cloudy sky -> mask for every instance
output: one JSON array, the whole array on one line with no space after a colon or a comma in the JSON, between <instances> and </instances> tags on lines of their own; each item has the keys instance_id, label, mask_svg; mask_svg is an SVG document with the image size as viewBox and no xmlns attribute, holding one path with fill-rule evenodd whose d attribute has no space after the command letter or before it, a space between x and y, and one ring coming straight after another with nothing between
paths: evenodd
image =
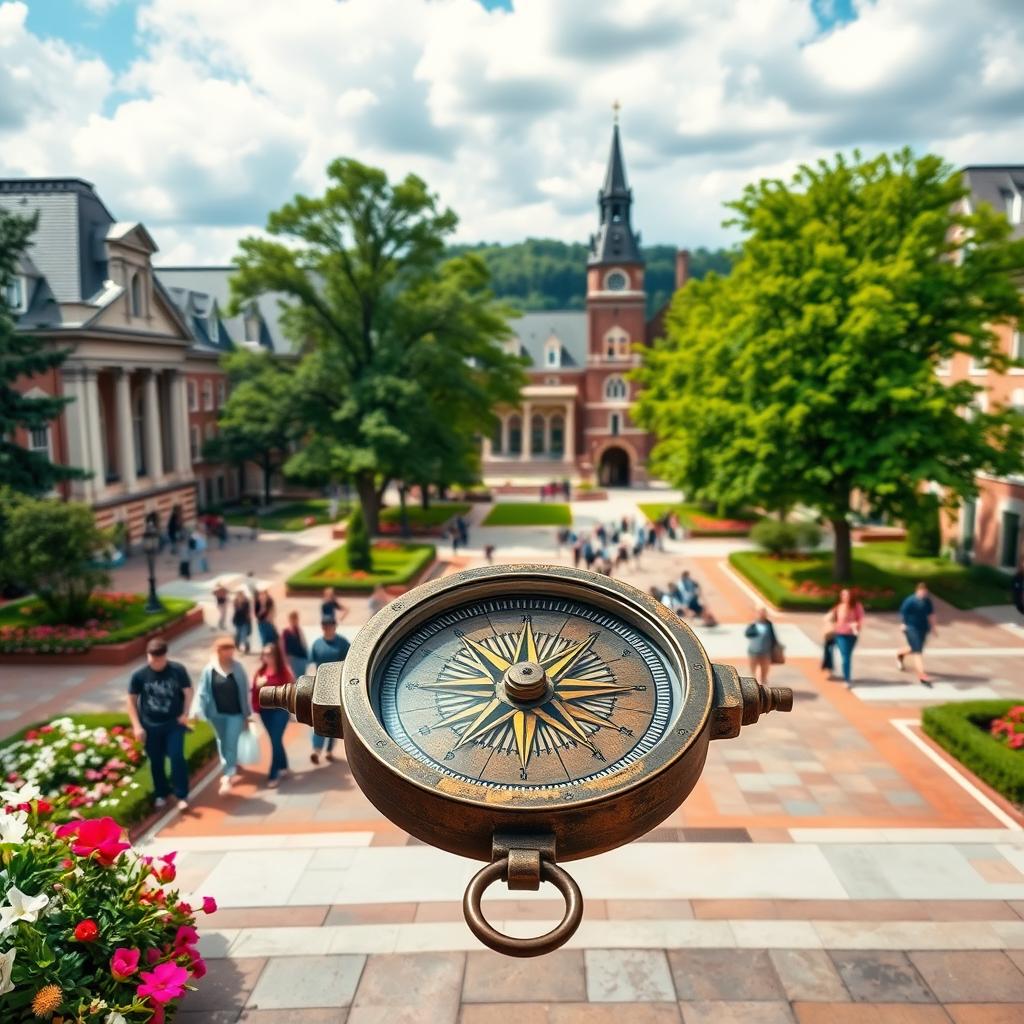
<instances>
[{"instance_id":1,"label":"cloudy sky","mask_svg":"<svg viewBox=\"0 0 1024 1024\"><path fill-rule=\"evenodd\" d=\"M459 239L512 241L531 235L584 241L595 224L595 199L607 154L613 101L621 101L626 161L635 197L635 221L646 241L713 246L726 240L721 204L758 176L786 174L799 162L858 146L868 153L905 144L938 152L954 163L1024 163L1024 0L538 0L0 0L0 176L81 176L95 183L115 217L145 222L161 248L160 263L212 263L230 260L238 237L260 228L268 212L297 191L317 191L330 158L348 154L399 175L415 170L460 214Z\"/></svg>"}]
</instances>

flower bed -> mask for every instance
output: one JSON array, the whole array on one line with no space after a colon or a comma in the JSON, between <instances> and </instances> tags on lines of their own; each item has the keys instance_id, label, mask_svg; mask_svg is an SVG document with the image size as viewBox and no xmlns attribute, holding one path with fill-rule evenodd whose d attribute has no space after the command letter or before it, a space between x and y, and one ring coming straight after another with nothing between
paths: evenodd
<instances>
[{"instance_id":1,"label":"flower bed","mask_svg":"<svg viewBox=\"0 0 1024 1024\"><path fill-rule=\"evenodd\" d=\"M1016 805L1024 804L1024 741L1015 739L1024 735L1024 706L1019 701L1005 699L944 704L925 709L922 716L922 727L925 733L977 776Z\"/></svg>"},{"instance_id":2,"label":"flower bed","mask_svg":"<svg viewBox=\"0 0 1024 1024\"><path fill-rule=\"evenodd\" d=\"M752 513L741 518L727 518L714 515L697 503L647 503L639 506L646 517L653 522L659 519L667 512L674 511L678 516L681 524L691 537L747 537L759 517Z\"/></svg>"},{"instance_id":3,"label":"flower bed","mask_svg":"<svg viewBox=\"0 0 1024 1024\"><path fill-rule=\"evenodd\" d=\"M71 821L54 828L54 817L72 812L65 797L50 805L30 783L0 792L7 810L0 811L0 849L6 867L0 879L0 1012L4 1024L21 1024L42 1020L104 1024L159 1024L173 1015L181 999L207 971L197 948L196 911L170 886L175 880L174 852L157 859L137 854L122 837L122 827L111 818ZM202 912L216 912L215 900L204 897Z\"/></svg>"},{"instance_id":4,"label":"flower bed","mask_svg":"<svg viewBox=\"0 0 1024 1024\"><path fill-rule=\"evenodd\" d=\"M11 789L26 784L37 788L45 799L53 803L63 800L67 812L86 817L109 815L126 824L134 823L147 815L152 807L153 793L151 775L141 747L133 737L127 716L114 714L80 714L56 718L0 743L0 780ZM215 741L212 729L206 722L197 722L194 730L186 737L185 752L190 771L197 771L213 756Z\"/></svg>"},{"instance_id":5,"label":"flower bed","mask_svg":"<svg viewBox=\"0 0 1024 1024\"><path fill-rule=\"evenodd\" d=\"M388 541L378 541L373 544L371 550L372 571L353 570L349 567L345 547L341 546L304 567L288 579L287 586L289 595L319 593L328 585L340 590L367 593L379 586L406 585L417 579L434 560L436 548L428 544L404 544Z\"/></svg>"},{"instance_id":6,"label":"flower bed","mask_svg":"<svg viewBox=\"0 0 1024 1024\"><path fill-rule=\"evenodd\" d=\"M99 592L93 596L91 607L92 616L78 627L49 621L45 606L36 598L31 596L0 607L0 654L71 654L87 652L94 647L120 644L132 639L145 637L184 617L196 605L192 601L175 598L163 598L164 610L155 614L145 613L145 595L125 593Z\"/></svg>"},{"instance_id":7,"label":"flower bed","mask_svg":"<svg viewBox=\"0 0 1024 1024\"><path fill-rule=\"evenodd\" d=\"M407 518L411 534L419 536L430 535L440 535L444 526L456 516L466 514L471 506L466 503L436 503L425 509L419 506L407 506ZM382 509L380 514L379 531L382 535L401 535L401 510L399 506Z\"/></svg>"}]
</instances>

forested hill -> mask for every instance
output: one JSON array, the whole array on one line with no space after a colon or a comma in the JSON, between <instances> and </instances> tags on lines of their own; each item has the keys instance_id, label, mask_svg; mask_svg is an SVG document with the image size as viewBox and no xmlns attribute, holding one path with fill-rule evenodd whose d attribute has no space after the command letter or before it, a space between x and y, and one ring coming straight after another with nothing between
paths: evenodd
<instances>
[{"instance_id":1,"label":"forested hill","mask_svg":"<svg viewBox=\"0 0 1024 1024\"><path fill-rule=\"evenodd\" d=\"M580 309L584 308L587 247L581 243L565 243L554 239L531 239L507 245L483 243L451 246L452 255L472 251L482 256L490 269L493 287L497 295L508 300L524 311L550 309ZM669 298L674 288L676 248L667 244L643 247L646 264L647 305L649 315L659 309ZM709 250L702 247L691 252L690 273L692 277L702 277L711 270L727 274L730 265L728 251L723 249Z\"/></svg>"}]
</instances>

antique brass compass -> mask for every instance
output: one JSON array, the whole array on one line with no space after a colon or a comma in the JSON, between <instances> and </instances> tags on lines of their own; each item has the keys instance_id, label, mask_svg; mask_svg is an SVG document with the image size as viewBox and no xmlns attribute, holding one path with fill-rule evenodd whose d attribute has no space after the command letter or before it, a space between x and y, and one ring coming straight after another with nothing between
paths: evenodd
<instances>
[{"instance_id":1,"label":"antique brass compass","mask_svg":"<svg viewBox=\"0 0 1024 1024\"><path fill-rule=\"evenodd\" d=\"M328 665L288 686L261 689L262 706L287 708L322 735L343 736L350 770L367 797L389 819L422 841L451 852L489 862L469 884L463 903L468 925L481 942L508 955L530 956L556 949L574 933L582 917L581 891L559 863L600 853L635 840L666 818L689 795L703 768L710 739L729 738L770 710L791 710L792 691L780 688L767 689L728 666L712 665L692 631L665 607L628 584L588 572L555 566L520 565L474 569L420 586L381 609L359 632L344 664ZM523 940L498 933L484 918L479 902L485 889L500 878L512 889L538 889L541 881L553 882L566 901L562 922L546 935Z\"/></svg>"}]
</instances>

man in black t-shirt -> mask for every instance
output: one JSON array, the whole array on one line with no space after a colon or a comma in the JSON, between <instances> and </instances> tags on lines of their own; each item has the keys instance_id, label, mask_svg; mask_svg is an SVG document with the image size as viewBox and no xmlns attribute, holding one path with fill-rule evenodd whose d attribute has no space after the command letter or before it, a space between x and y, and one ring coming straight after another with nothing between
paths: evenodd
<instances>
[{"instance_id":1,"label":"man in black t-shirt","mask_svg":"<svg viewBox=\"0 0 1024 1024\"><path fill-rule=\"evenodd\" d=\"M163 806L172 788L181 810L186 809L189 786L188 772L184 754L184 738L187 731L187 710L191 696L191 681L183 665L168 660L166 640L154 638L147 644L147 666L137 670L131 677L128 698L128 712L136 740L142 742L151 767L156 806ZM171 761L171 787L168 786L165 765L166 757Z\"/></svg>"}]
</instances>

